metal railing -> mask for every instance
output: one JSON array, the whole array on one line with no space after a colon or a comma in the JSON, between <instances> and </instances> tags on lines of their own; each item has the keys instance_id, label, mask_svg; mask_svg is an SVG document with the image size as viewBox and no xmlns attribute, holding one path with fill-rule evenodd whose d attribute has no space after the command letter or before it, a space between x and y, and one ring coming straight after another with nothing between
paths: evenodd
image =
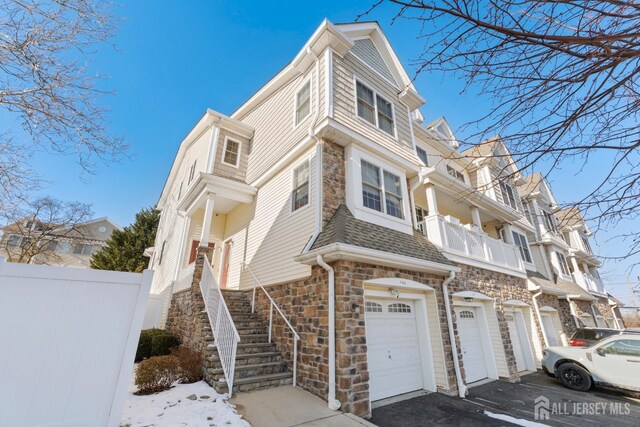
<instances>
[{"instance_id":1,"label":"metal railing","mask_svg":"<svg viewBox=\"0 0 640 427\"><path fill-rule=\"evenodd\" d=\"M297 356L297 348L300 337L273 299L266 290L246 263L242 263L244 269L246 269L250 274L253 280L253 291L251 307L252 307L252 313L255 313L256 292L258 287L262 290L269 300L270 302L268 335L269 343L273 342L272 341L273 314L274 308L291 331L294 337L293 354L293 386L296 386Z\"/></svg>"},{"instance_id":2,"label":"metal railing","mask_svg":"<svg viewBox=\"0 0 640 427\"><path fill-rule=\"evenodd\" d=\"M205 304L205 308L211 325L215 345L217 349L228 388L229 397L232 396L237 346L240 338L223 296L220 288L215 280L213 270L207 257L205 256L202 276L200 282L200 287Z\"/></svg>"}]
</instances>

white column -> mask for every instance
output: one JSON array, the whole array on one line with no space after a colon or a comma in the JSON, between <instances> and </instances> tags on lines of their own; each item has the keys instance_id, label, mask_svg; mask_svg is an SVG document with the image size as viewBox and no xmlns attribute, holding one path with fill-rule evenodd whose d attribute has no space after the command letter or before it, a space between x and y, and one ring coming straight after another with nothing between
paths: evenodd
<instances>
[{"instance_id":1,"label":"white column","mask_svg":"<svg viewBox=\"0 0 640 427\"><path fill-rule=\"evenodd\" d=\"M513 245L514 244L515 244L513 237L511 226L510 224L506 224L504 225L505 231L505 236L506 242Z\"/></svg>"},{"instance_id":2,"label":"white column","mask_svg":"<svg viewBox=\"0 0 640 427\"><path fill-rule=\"evenodd\" d=\"M570 257L572 264L574 268L574 272L577 274L581 273L580 272L579 264L574 256Z\"/></svg>"},{"instance_id":3,"label":"white column","mask_svg":"<svg viewBox=\"0 0 640 427\"><path fill-rule=\"evenodd\" d=\"M426 194L426 196L428 205L429 215L436 215L439 213L438 210L435 192L435 190L432 184L426 184L426 190L425 188Z\"/></svg>"},{"instance_id":4,"label":"white column","mask_svg":"<svg viewBox=\"0 0 640 427\"><path fill-rule=\"evenodd\" d=\"M478 207L472 205L471 210L471 215L474 226L475 225L480 228L481 231L482 229L482 225L479 211Z\"/></svg>"},{"instance_id":5,"label":"white column","mask_svg":"<svg viewBox=\"0 0 640 427\"><path fill-rule=\"evenodd\" d=\"M185 257L185 253L188 253L189 249L186 247L186 243L188 232L190 225L191 217L185 214L184 219L180 241L180 251L178 257L178 264L175 271L174 280L177 280L181 272Z\"/></svg>"},{"instance_id":6,"label":"white column","mask_svg":"<svg viewBox=\"0 0 640 427\"><path fill-rule=\"evenodd\" d=\"M215 194L208 193L205 205L205 209L203 223L200 240L199 247L208 247L209 239L209 234L214 210L214 206Z\"/></svg>"}]
</instances>

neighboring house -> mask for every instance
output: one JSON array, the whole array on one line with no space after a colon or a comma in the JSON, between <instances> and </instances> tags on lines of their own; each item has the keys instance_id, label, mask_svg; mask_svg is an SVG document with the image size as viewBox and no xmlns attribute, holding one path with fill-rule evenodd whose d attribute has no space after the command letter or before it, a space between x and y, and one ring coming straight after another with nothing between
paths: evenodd
<instances>
[{"instance_id":1,"label":"neighboring house","mask_svg":"<svg viewBox=\"0 0 640 427\"><path fill-rule=\"evenodd\" d=\"M335 25L325 20L292 61L230 116L208 110L181 142L157 206L162 213L150 266L155 270L153 293L171 289L173 296L162 322L187 344L207 354L206 379L220 386L232 355L236 353L234 389L239 391L283 383L295 366L297 384L344 410L364 417L371 413L371 402L416 390L465 395L466 385L488 378L517 381L522 373L535 370L546 341L544 309L560 311L558 299L579 290L569 270L560 278L573 285L572 291L548 291L555 299L540 309L541 289L560 287L540 246L538 222L531 220L519 189L525 182L499 137L462 154L444 117L425 126L419 109L424 103L377 23L369 22ZM241 340L233 353L227 334L215 350L199 287L201 278L210 284L209 266L204 265L205 255L211 263L214 276L222 292ZM262 318L248 313L257 278L300 336L294 365L294 337L275 312L272 332L276 347L270 346L261 321L271 320L269 299L259 289L254 300ZM567 258L571 252L560 236L547 236ZM565 324L551 326L559 334Z\"/></svg>"},{"instance_id":2,"label":"neighboring house","mask_svg":"<svg viewBox=\"0 0 640 427\"><path fill-rule=\"evenodd\" d=\"M60 227L55 224L46 224L36 219L26 219L20 223L10 224L1 228L3 233L0 239L0 255L6 257L9 261L62 266L80 268L90 268L90 261L91 255L106 245L106 241L114 230L121 227L108 218L104 217L69 227L70 228Z\"/></svg>"}]
</instances>

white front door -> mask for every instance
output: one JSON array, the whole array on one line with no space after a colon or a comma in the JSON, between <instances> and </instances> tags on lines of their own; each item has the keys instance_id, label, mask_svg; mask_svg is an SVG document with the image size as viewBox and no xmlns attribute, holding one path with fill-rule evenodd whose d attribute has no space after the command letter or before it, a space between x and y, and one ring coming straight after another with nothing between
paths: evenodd
<instances>
[{"instance_id":1,"label":"white front door","mask_svg":"<svg viewBox=\"0 0 640 427\"><path fill-rule=\"evenodd\" d=\"M518 327L516 322L515 313L509 313L505 316L507 322L510 338L518 372L524 371L527 369L526 362L524 354L523 344L520 338Z\"/></svg>"},{"instance_id":2,"label":"white front door","mask_svg":"<svg viewBox=\"0 0 640 427\"><path fill-rule=\"evenodd\" d=\"M640 337L627 337L615 339L596 348L592 353L592 359L594 367L593 372L594 378L598 381L621 387L628 388L633 390L640 391Z\"/></svg>"},{"instance_id":3,"label":"white front door","mask_svg":"<svg viewBox=\"0 0 640 427\"><path fill-rule=\"evenodd\" d=\"M421 389L423 388L423 375L414 302L410 300L402 300L368 299L365 304L365 310L370 398L373 401Z\"/></svg>"},{"instance_id":4,"label":"white front door","mask_svg":"<svg viewBox=\"0 0 640 427\"><path fill-rule=\"evenodd\" d=\"M488 375L481 336L480 327L477 317L477 310L472 307L456 307L458 333L459 335L463 360L466 382L471 383L486 378Z\"/></svg>"},{"instance_id":5,"label":"white front door","mask_svg":"<svg viewBox=\"0 0 640 427\"><path fill-rule=\"evenodd\" d=\"M542 325L545 334L548 342L548 346L559 346L556 335L553 320L550 314L546 313L541 313Z\"/></svg>"}]
</instances>

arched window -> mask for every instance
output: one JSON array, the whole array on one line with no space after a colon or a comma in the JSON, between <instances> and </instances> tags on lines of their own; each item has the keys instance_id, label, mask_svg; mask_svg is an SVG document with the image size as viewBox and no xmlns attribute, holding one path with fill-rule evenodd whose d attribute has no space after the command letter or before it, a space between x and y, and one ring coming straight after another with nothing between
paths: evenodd
<instances>
[{"instance_id":1,"label":"arched window","mask_svg":"<svg viewBox=\"0 0 640 427\"><path fill-rule=\"evenodd\" d=\"M475 318L475 314L472 311L466 310L459 312L459 317L462 318L472 319Z\"/></svg>"},{"instance_id":2,"label":"arched window","mask_svg":"<svg viewBox=\"0 0 640 427\"><path fill-rule=\"evenodd\" d=\"M366 303L365 301L365 311L368 312L382 312L382 305L374 302L367 301Z\"/></svg>"},{"instance_id":3,"label":"arched window","mask_svg":"<svg viewBox=\"0 0 640 427\"><path fill-rule=\"evenodd\" d=\"M388 312L393 313L411 313L411 308L409 305L401 303L393 303L388 306Z\"/></svg>"}]
</instances>

